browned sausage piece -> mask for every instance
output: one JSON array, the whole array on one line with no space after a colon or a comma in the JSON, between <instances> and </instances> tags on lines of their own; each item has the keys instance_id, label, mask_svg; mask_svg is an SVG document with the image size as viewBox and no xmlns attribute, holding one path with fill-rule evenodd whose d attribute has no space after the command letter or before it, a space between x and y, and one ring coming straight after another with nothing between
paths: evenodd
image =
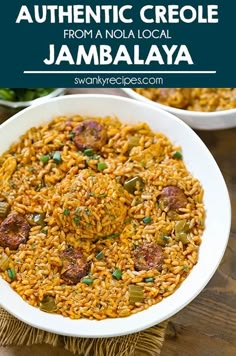
<instances>
[{"instance_id":1,"label":"browned sausage piece","mask_svg":"<svg viewBox=\"0 0 236 356\"><path fill-rule=\"evenodd\" d=\"M147 242L149 243L144 243L136 248L134 252L134 262L135 270L140 271L145 270L156 269L160 271L162 269L163 257L162 248L158 244L151 242Z\"/></svg>"},{"instance_id":2,"label":"browned sausage piece","mask_svg":"<svg viewBox=\"0 0 236 356\"><path fill-rule=\"evenodd\" d=\"M64 250L61 256L62 262L63 262L63 266L62 270L61 277L67 284L77 284L80 280L80 279L88 274L89 270L89 265L87 262L80 249L78 249L71 247L69 247L65 250Z\"/></svg>"},{"instance_id":3,"label":"browned sausage piece","mask_svg":"<svg viewBox=\"0 0 236 356\"><path fill-rule=\"evenodd\" d=\"M167 206L171 209L175 209L184 208L187 204L187 198L183 191L184 190L182 190L176 186L168 186L164 188L163 189L160 198L160 199L163 203L163 204L166 208Z\"/></svg>"},{"instance_id":4,"label":"browned sausage piece","mask_svg":"<svg viewBox=\"0 0 236 356\"><path fill-rule=\"evenodd\" d=\"M101 149L104 144L106 143L107 139L107 135L105 130L103 126L98 123L98 122L90 120L86 120L78 124L78 126L73 130L74 136L73 140L78 149L83 150L87 148L90 148L96 150L94 151Z\"/></svg>"},{"instance_id":5,"label":"browned sausage piece","mask_svg":"<svg viewBox=\"0 0 236 356\"><path fill-rule=\"evenodd\" d=\"M25 218L21 215L15 212L13 212L6 217L3 221L0 226L0 246L4 247L8 247L12 250L14 250L18 249L19 245L26 242L28 238L30 229L30 225L27 222Z\"/></svg>"}]
</instances>

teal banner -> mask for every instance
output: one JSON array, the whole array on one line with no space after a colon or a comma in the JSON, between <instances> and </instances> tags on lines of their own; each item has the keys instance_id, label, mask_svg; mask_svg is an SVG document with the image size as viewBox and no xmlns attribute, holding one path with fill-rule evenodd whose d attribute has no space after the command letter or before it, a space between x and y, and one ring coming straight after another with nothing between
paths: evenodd
<instances>
[{"instance_id":1,"label":"teal banner","mask_svg":"<svg viewBox=\"0 0 236 356\"><path fill-rule=\"evenodd\" d=\"M33 0L15 0L1 3L0 20L1 33L0 80L0 87L150 87L236 87L235 23L236 2L231 0L218 0L204 1L184 0L172 1L168 0L152 1L142 0L125 2L117 1Z\"/></svg>"}]
</instances>

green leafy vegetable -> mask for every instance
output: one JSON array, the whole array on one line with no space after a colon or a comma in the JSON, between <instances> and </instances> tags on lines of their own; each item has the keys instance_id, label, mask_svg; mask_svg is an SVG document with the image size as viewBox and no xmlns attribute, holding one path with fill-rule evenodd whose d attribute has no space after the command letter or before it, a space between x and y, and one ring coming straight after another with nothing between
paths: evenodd
<instances>
[{"instance_id":1,"label":"green leafy vegetable","mask_svg":"<svg viewBox=\"0 0 236 356\"><path fill-rule=\"evenodd\" d=\"M55 88L0 88L0 99L10 101L30 101L40 97L42 97L51 93Z\"/></svg>"}]
</instances>

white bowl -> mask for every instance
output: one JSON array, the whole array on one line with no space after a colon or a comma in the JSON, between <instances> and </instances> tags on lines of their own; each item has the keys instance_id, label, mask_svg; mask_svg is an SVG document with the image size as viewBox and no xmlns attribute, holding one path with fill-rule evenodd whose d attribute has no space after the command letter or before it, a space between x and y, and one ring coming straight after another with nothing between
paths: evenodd
<instances>
[{"instance_id":1,"label":"white bowl","mask_svg":"<svg viewBox=\"0 0 236 356\"><path fill-rule=\"evenodd\" d=\"M174 116L153 106L127 98L105 95L69 95L52 99L47 102L25 109L14 116L0 126L0 154L7 150L10 144L15 141L30 127L43 124L60 115L69 115L78 114L96 116L117 116L121 121L133 123L146 121L154 131L160 131L167 135L174 144L182 146L184 159L189 171L200 180L205 191L204 202L207 214L206 221L206 228L202 237L198 262L184 282L173 294L162 301L146 310L128 317L98 321L85 319L77 320L72 320L59 315L46 313L27 304L5 281L0 278L0 305L14 316L28 324L41 329L60 334L81 337L109 337L133 333L155 325L170 317L184 307L198 295L208 282L216 270L223 256L227 244L231 221L231 212L229 196L223 177L214 159L204 144L191 128Z\"/></svg>"},{"instance_id":2,"label":"white bowl","mask_svg":"<svg viewBox=\"0 0 236 356\"><path fill-rule=\"evenodd\" d=\"M153 101L140 94L129 88L123 88L122 90L129 96L134 99L144 102L148 103L156 107L169 112L175 115L186 123L191 127L195 129L208 130L215 130L231 128L236 127L236 109L231 109L222 111L208 112L200 112L180 109L161 104Z\"/></svg>"}]
</instances>

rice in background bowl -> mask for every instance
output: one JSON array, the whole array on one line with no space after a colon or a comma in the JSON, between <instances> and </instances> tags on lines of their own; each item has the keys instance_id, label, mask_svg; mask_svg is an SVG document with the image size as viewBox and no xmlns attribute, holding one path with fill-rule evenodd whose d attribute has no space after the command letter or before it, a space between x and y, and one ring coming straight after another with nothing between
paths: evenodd
<instances>
[{"instance_id":1,"label":"rice in background bowl","mask_svg":"<svg viewBox=\"0 0 236 356\"><path fill-rule=\"evenodd\" d=\"M6 130L12 133L11 138L3 136L4 140L1 147L1 153L8 148L9 144L14 141L30 127L48 122L53 118L60 115L73 115L78 114L92 116L100 116L115 115L121 120L127 122L141 122L146 121L154 131L162 132L170 138L173 143L182 147L185 163L189 171L200 180L205 192L205 205L207 212L206 229L203 235L203 240L200 250L199 261L183 284L175 293L158 304L146 310L126 318L124 324L124 319L108 319L97 322L89 320L69 320L60 316L51 314L49 315L26 304L1 279L2 293L0 301L2 306L20 319L34 326L62 334L68 335L93 337L121 335L141 330L162 321L175 313L192 300L203 288L215 271L220 261L227 243L230 224L230 208L228 194L222 177L211 155L199 138L185 125L179 120L164 112L155 109L150 106L127 99L117 97L101 96L72 95L64 98L54 99L48 103L27 109L11 119L1 127L1 134ZM217 189L222 208L220 213L214 205L214 194ZM209 168L214 176L214 188L207 174ZM209 257L214 244L215 252L211 257L209 266ZM15 121L21 119L21 126L16 128Z\"/></svg>"},{"instance_id":2,"label":"rice in background bowl","mask_svg":"<svg viewBox=\"0 0 236 356\"><path fill-rule=\"evenodd\" d=\"M236 127L236 115L235 88L214 88L216 90L222 91L223 98L220 100L217 92L213 93L213 88L146 88L135 89L128 88L126 89L122 89L127 95L134 99L149 103L154 106L167 111L177 116L191 127L195 129L210 130L226 129ZM160 91L163 95L160 101L157 99ZM190 104L188 104L189 99L193 93ZM205 108L201 109L201 104L207 107Z\"/></svg>"}]
</instances>

